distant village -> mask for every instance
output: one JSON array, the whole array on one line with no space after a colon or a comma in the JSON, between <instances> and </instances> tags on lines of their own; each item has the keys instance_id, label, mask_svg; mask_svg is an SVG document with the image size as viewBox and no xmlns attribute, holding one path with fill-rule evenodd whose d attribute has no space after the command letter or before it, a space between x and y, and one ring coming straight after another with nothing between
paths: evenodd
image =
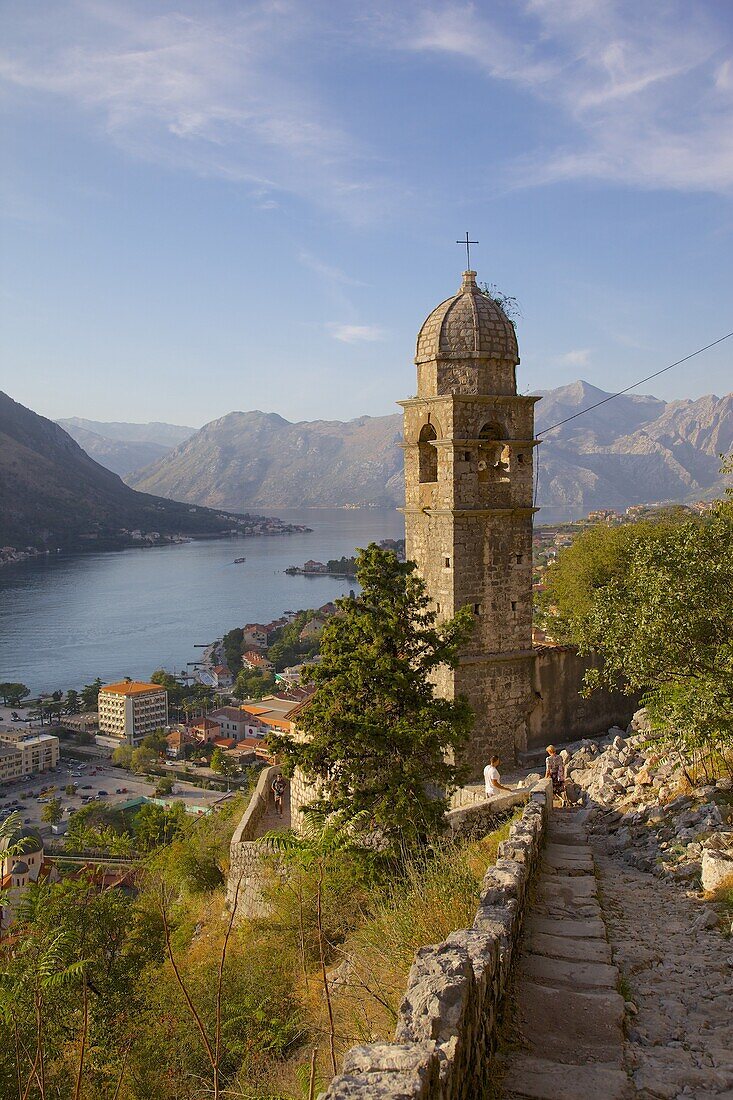
<instances>
[{"instance_id":1,"label":"distant village","mask_svg":"<svg viewBox=\"0 0 733 1100\"><path fill-rule=\"evenodd\" d=\"M232 522L232 527L220 532L197 536L199 538L216 539L230 537L274 536L298 533L309 533L312 529L304 525L286 523L278 518L246 514L233 521L233 516L217 514L220 520ZM194 542L193 536L180 534L164 534L157 530L129 529L122 526L115 534L115 548L145 548ZM14 564L34 558L63 552L60 550L41 550L34 546L17 547L8 545L0 548L0 565ZM81 542L93 548L100 539L100 532L93 531L79 536ZM102 536L108 542L109 534ZM191 512L198 511L192 507Z\"/></svg>"}]
</instances>

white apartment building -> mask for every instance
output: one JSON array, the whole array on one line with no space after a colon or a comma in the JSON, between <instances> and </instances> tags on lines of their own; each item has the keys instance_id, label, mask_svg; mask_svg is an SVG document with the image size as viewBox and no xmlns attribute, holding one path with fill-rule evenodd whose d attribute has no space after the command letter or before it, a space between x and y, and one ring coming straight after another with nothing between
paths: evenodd
<instances>
[{"instance_id":1,"label":"white apartment building","mask_svg":"<svg viewBox=\"0 0 733 1100\"><path fill-rule=\"evenodd\" d=\"M22 729L0 730L0 782L18 778L22 776L46 771L57 766L59 757L59 738L49 734L34 734Z\"/></svg>"},{"instance_id":2,"label":"white apartment building","mask_svg":"<svg viewBox=\"0 0 733 1100\"><path fill-rule=\"evenodd\" d=\"M132 681L125 681L109 685L100 690L98 697L99 733L134 746L139 744L144 737L168 724L168 704L167 691L159 685Z\"/></svg>"}]
</instances>

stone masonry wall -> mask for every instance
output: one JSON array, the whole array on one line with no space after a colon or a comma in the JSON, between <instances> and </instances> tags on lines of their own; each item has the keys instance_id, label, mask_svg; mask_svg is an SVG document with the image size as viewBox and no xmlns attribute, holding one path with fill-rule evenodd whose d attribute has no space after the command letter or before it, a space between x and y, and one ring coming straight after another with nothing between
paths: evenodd
<instances>
[{"instance_id":1,"label":"stone masonry wall","mask_svg":"<svg viewBox=\"0 0 733 1100\"><path fill-rule=\"evenodd\" d=\"M480 902L472 928L455 931L442 943L421 948L410 971L406 993L399 1009L395 1041L353 1047L344 1057L342 1070L318 1100L473 1100L485 1094L492 1078L492 1056L496 1039L497 1016L509 981L512 962L522 930L530 882L539 861L551 800L549 781L544 780L534 788L520 820L511 826L509 838L500 845L497 863L488 869L483 881Z\"/></svg>"},{"instance_id":2,"label":"stone masonry wall","mask_svg":"<svg viewBox=\"0 0 733 1100\"><path fill-rule=\"evenodd\" d=\"M517 746L523 750L533 750L554 742L562 743L603 733L613 726L619 726L625 729L638 705L638 698L602 689L595 690L589 698L580 696L585 670L598 664L597 658L581 656L572 646L550 646L536 649L533 673L533 703L527 726L526 746Z\"/></svg>"},{"instance_id":3,"label":"stone masonry wall","mask_svg":"<svg viewBox=\"0 0 733 1100\"><path fill-rule=\"evenodd\" d=\"M281 774L280 766L263 768L249 804L230 842L230 864L227 879L227 908L236 906L238 919L264 916L267 912L261 893L265 873L261 847L257 842L260 824L267 812L270 787L276 775Z\"/></svg>"}]
</instances>

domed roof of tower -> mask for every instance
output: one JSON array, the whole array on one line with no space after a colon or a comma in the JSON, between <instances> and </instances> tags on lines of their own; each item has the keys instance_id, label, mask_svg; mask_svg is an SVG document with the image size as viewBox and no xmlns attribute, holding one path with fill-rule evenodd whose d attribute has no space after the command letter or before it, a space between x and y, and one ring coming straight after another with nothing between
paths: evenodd
<instances>
[{"instance_id":1,"label":"domed roof of tower","mask_svg":"<svg viewBox=\"0 0 733 1100\"><path fill-rule=\"evenodd\" d=\"M476 285L476 271L465 271L461 287L457 294L445 300L430 313L418 334L415 360L417 364L437 359L493 359L519 361L517 342L514 327L498 303Z\"/></svg>"},{"instance_id":2,"label":"domed roof of tower","mask_svg":"<svg viewBox=\"0 0 733 1100\"><path fill-rule=\"evenodd\" d=\"M17 860L13 865L11 870L11 874L18 876L28 874L29 870L28 866L23 860Z\"/></svg>"},{"instance_id":3,"label":"domed roof of tower","mask_svg":"<svg viewBox=\"0 0 733 1100\"><path fill-rule=\"evenodd\" d=\"M1 852L22 842L21 850L23 855L35 853L43 850L43 841L39 832L35 829L31 827L20 827L11 834L0 839L0 854Z\"/></svg>"}]
</instances>

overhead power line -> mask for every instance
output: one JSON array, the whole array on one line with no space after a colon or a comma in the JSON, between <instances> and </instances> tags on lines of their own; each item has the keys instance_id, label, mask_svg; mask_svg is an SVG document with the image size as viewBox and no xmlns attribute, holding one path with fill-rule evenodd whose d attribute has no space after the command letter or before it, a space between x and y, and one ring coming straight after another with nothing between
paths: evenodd
<instances>
[{"instance_id":1,"label":"overhead power line","mask_svg":"<svg viewBox=\"0 0 733 1100\"><path fill-rule=\"evenodd\" d=\"M648 381L659 376L669 370L686 362L717 345L732 337L733 331L707 345L651 374L622 390L608 396L588 407L543 430L541 434L545 435L549 432L609 402L622 395L627 393Z\"/></svg>"},{"instance_id":2,"label":"overhead power line","mask_svg":"<svg viewBox=\"0 0 733 1100\"><path fill-rule=\"evenodd\" d=\"M537 441L542 442L545 435L554 430L635 389L639 386L692 359L710 349L733 337L733 331L719 338L684 357L645 377L633 384L617 392L610 395L580 411L544 429L540 434ZM537 508L539 482L540 453L538 449L536 453L535 470L534 507Z\"/></svg>"}]
</instances>

